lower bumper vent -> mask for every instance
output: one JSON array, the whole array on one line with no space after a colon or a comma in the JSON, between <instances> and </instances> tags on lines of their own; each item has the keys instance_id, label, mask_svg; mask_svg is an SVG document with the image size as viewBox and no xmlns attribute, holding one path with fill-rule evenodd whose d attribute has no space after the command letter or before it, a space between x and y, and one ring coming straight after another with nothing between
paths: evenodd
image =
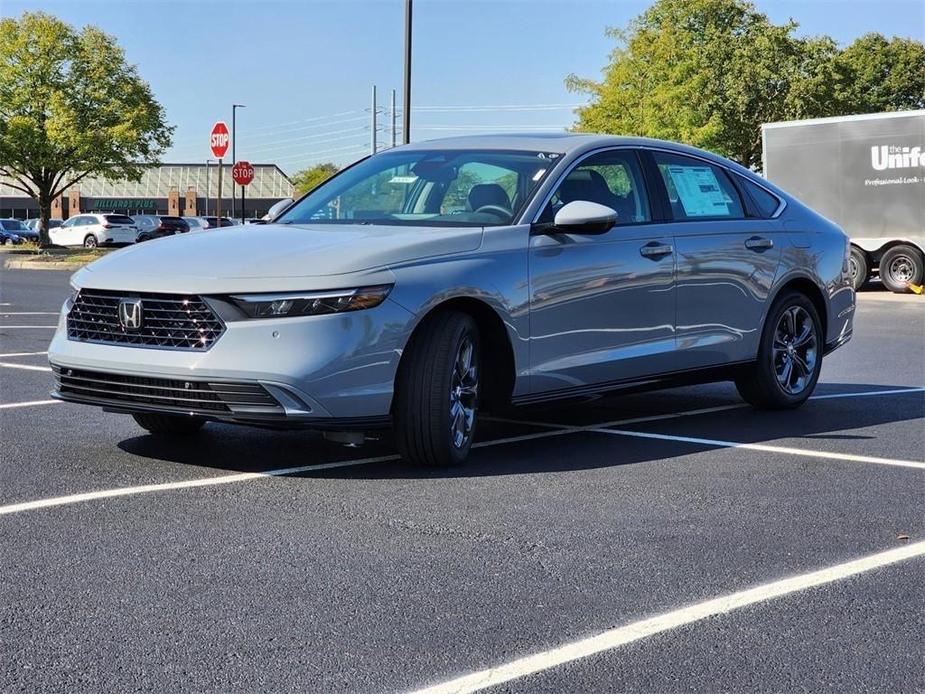
<instances>
[{"instance_id":1,"label":"lower bumper vent","mask_svg":"<svg viewBox=\"0 0 925 694\"><path fill-rule=\"evenodd\" d=\"M258 383L214 382L144 377L67 368L53 365L57 386L57 393L62 399L127 409L150 410L218 416L225 414L284 414L283 407Z\"/></svg>"}]
</instances>

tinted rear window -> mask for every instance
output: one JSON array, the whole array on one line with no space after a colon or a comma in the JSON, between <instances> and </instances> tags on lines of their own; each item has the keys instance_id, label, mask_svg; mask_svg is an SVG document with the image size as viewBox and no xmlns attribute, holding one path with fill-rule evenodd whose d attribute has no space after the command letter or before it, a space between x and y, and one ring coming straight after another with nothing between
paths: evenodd
<instances>
[{"instance_id":1,"label":"tinted rear window","mask_svg":"<svg viewBox=\"0 0 925 694\"><path fill-rule=\"evenodd\" d=\"M18 231L27 230L25 226L18 220L2 220L0 223L5 230L10 231Z\"/></svg>"},{"instance_id":2,"label":"tinted rear window","mask_svg":"<svg viewBox=\"0 0 925 694\"><path fill-rule=\"evenodd\" d=\"M758 207L762 217L769 218L773 215L780 205L780 200L774 195L760 186L747 179L740 178L749 195Z\"/></svg>"},{"instance_id":3,"label":"tinted rear window","mask_svg":"<svg viewBox=\"0 0 925 694\"><path fill-rule=\"evenodd\" d=\"M179 217L171 216L161 216L161 221L165 222L177 224L185 224L187 221Z\"/></svg>"},{"instance_id":4,"label":"tinted rear window","mask_svg":"<svg viewBox=\"0 0 925 694\"><path fill-rule=\"evenodd\" d=\"M122 215L104 215L105 221L112 224L123 225L134 225L134 220L128 216Z\"/></svg>"}]
</instances>

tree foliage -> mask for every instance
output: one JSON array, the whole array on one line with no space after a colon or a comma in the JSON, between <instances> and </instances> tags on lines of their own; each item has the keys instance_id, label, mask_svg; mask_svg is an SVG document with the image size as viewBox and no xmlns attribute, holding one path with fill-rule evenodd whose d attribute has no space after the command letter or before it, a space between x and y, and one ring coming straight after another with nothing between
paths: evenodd
<instances>
[{"instance_id":1,"label":"tree foliage","mask_svg":"<svg viewBox=\"0 0 925 694\"><path fill-rule=\"evenodd\" d=\"M898 37L889 40L877 33L870 33L860 37L842 51L839 56L840 65L849 78L840 85L842 99L860 113L867 113L925 108L925 45L919 41Z\"/></svg>"},{"instance_id":2,"label":"tree foliage","mask_svg":"<svg viewBox=\"0 0 925 694\"><path fill-rule=\"evenodd\" d=\"M313 189L335 174L339 171L339 167L333 163L328 162L316 165L300 171L293 175L292 180L297 195L301 195Z\"/></svg>"},{"instance_id":3,"label":"tree foliage","mask_svg":"<svg viewBox=\"0 0 925 694\"><path fill-rule=\"evenodd\" d=\"M90 175L113 180L139 180L145 166L154 164L169 145L173 128L167 125L164 110L155 99L148 84L140 78L135 66L127 63L124 53L113 38L91 25L77 30L47 13L37 12L0 20L0 173L9 178L11 186L38 200L43 244L48 244L47 225L53 199L71 186Z\"/></svg>"},{"instance_id":4,"label":"tree foliage","mask_svg":"<svg viewBox=\"0 0 925 694\"><path fill-rule=\"evenodd\" d=\"M658 0L624 29L608 29L617 44L599 82L570 75L566 82L570 89L591 94L591 104L579 109L575 130L646 136L679 141L712 150L756 169L761 163L760 124L782 120L839 115L890 108L911 108L922 101L922 43L901 39L887 41L878 35L864 37L842 51L830 37L802 38L795 36L796 22L776 25L746 0Z\"/></svg>"}]
</instances>

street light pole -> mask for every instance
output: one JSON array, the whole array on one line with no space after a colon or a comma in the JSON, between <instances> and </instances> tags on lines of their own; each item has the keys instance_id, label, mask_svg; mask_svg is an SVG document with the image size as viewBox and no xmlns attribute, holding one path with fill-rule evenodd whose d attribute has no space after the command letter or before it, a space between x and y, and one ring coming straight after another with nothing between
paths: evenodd
<instances>
[{"instance_id":1,"label":"street light pole","mask_svg":"<svg viewBox=\"0 0 925 694\"><path fill-rule=\"evenodd\" d=\"M408 144L410 140L411 94L411 65L412 43L412 0L405 0L405 32L404 55L404 85L403 102L402 125L402 138L403 144Z\"/></svg>"},{"instance_id":2,"label":"street light pole","mask_svg":"<svg viewBox=\"0 0 925 694\"><path fill-rule=\"evenodd\" d=\"M236 162L236 110L239 108L244 108L247 106L240 104L232 104L232 135L231 133L232 140L231 147L232 145L232 167ZM232 185L231 198L231 218L235 219L235 197Z\"/></svg>"}]
</instances>

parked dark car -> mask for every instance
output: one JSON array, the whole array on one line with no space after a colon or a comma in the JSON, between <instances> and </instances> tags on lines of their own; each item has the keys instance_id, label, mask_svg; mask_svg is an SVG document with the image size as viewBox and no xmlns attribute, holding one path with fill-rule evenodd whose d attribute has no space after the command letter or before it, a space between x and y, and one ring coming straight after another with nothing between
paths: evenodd
<instances>
[{"instance_id":1,"label":"parked dark car","mask_svg":"<svg viewBox=\"0 0 925 694\"><path fill-rule=\"evenodd\" d=\"M38 241L39 237L38 232L32 232L22 221L11 218L0 219L0 229L5 233L3 244L8 242L17 243L24 241Z\"/></svg>"},{"instance_id":2,"label":"parked dark car","mask_svg":"<svg viewBox=\"0 0 925 694\"><path fill-rule=\"evenodd\" d=\"M135 215L132 218L139 230L136 242L140 242L172 235L179 233L186 233L190 230L190 226L183 218L175 216L143 215Z\"/></svg>"},{"instance_id":3,"label":"parked dark car","mask_svg":"<svg viewBox=\"0 0 925 694\"><path fill-rule=\"evenodd\" d=\"M219 225L219 218L215 216L207 216L203 217L208 223L210 229L214 228L218 228L219 226L224 227L236 226L237 224L235 221L226 217L220 217L221 221Z\"/></svg>"},{"instance_id":4,"label":"parked dark car","mask_svg":"<svg viewBox=\"0 0 925 694\"><path fill-rule=\"evenodd\" d=\"M27 240L33 240L38 241L40 236L39 229L39 224L40 220L37 217L23 222L31 235L26 235ZM63 224L64 220L58 219L48 219L48 227L49 231L58 228Z\"/></svg>"}]
</instances>

